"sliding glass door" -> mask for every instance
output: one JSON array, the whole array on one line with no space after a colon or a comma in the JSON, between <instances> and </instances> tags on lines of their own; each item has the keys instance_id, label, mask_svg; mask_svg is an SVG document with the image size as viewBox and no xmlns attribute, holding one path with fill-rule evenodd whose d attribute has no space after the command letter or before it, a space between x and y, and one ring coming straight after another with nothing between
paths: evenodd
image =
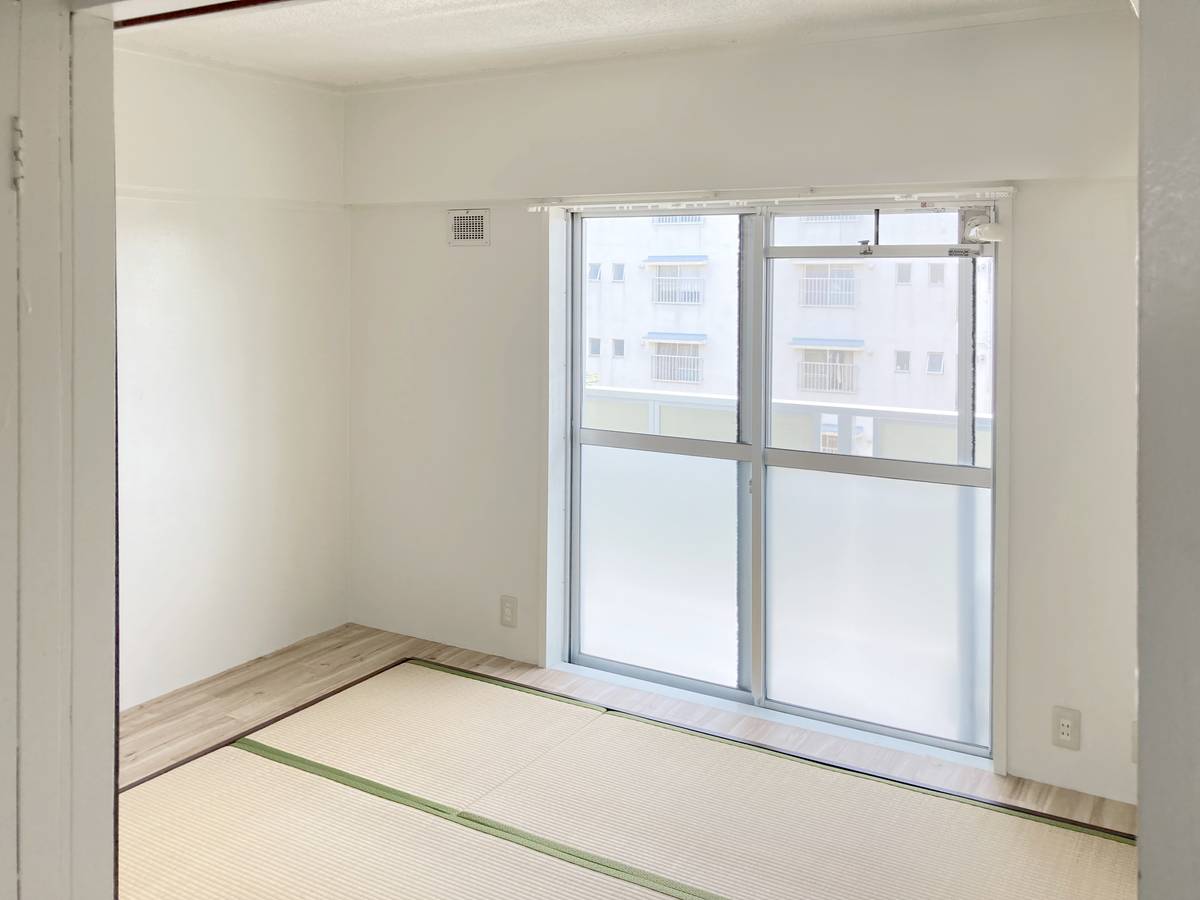
<instances>
[{"instance_id":1,"label":"sliding glass door","mask_svg":"<svg viewBox=\"0 0 1200 900\"><path fill-rule=\"evenodd\" d=\"M995 217L995 210L979 204L910 209L896 203L805 209L689 210L687 216L578 211L573 219L571 657L575 662L986 755L991 745L993 263L991 245L963 242L969 220Z\"/></svg>"}]
</instances>

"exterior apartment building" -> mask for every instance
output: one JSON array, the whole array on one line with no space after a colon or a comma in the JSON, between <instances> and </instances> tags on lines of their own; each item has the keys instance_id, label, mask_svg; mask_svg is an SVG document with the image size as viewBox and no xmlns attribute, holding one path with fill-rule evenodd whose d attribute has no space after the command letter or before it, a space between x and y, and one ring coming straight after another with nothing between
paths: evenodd
<instances>
[{"instance_id":1,"label":"exterior apartment building","mask_svg":"<svg viewBox=\"0 0 1200 900\"><path fill-rule=\"evenodd\" d=\"M771 269L771 373L772 443L781 447L944 462L958 462L957 432L959 315L964 303L975 303L976 328L971 342L978 359L975 404L981 426L975 452L983 459L990 455L992 312L990 260L979 260L981 277L972 283L972 263L958 259L861 258L777 260ZM725 440L735 439L738 360L739 223L737 215L681 215L587 219L583 278L585 419L590 427ZM846 246L872 240L874 215L823 214L776 217L776 243L800 246ZM945 244L957 242L957 214L932 212L881 217L881 231L889 244Z\"/></svg>"}]
</instances>

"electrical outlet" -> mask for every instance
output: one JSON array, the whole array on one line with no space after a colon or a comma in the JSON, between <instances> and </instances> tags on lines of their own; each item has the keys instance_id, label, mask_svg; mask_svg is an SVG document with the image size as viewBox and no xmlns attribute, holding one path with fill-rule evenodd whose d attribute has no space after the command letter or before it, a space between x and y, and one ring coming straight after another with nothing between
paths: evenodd
<instances>
[{"instance_id":1,"label":"electrical outlet","mask_svg":"<svg viewBox=\"0 0 1200 900\"><path fill-rule=\"evenodd\" d=\"M517 620L518 602L516 597L508 595L502 595L500 598L500 624L505 627L513 628L517 627Z\"/></svg>"},{"instance_id":2,"label":"electrical outlet","mask_svg":"<svg viewBox=\"0 0 1200 900\"><path fill-rule=\"evenodd\" d=\"M1052 744L1056 746L1071 750L1080 750L1081 742L1081 714L1079 710L1057 706L1052 709Z\"/></svg>"}]
</instances>

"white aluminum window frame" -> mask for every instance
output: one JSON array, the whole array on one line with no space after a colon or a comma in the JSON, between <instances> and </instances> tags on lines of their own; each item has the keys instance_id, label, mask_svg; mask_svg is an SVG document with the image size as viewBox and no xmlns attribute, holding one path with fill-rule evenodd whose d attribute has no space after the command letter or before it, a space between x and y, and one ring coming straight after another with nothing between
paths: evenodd
<instances>
[{"instance_id":1,"label":"white aluminum window frame","mask_svg":"<svg viewBox=\"0 0 1200 900\"><path fill-rule=\"evenodd\" d=\"M583 372L584 225L587 218L646 217L653 204L569 209L570 285L568 343L567 608L563 661L682 689L991 759L995 772L1006 773L1007 583L1007 486L999 481L1008 464L1008 378L1006 360L1009 308L1007 257L993 244L916 245L776 246L769 243L775 217L820 213L821 204L760 205L748 203L710 204L696 211L701 215L740 214L742 238L739 311L738 441L728 442L586 428L582 426ZM770 700L766 695L765 574L765 490L752 488L766 483L768 469L777 467L983 488L991 490L992 552L990 722L988 746L978 746ZM992 257L994 311L993 402L993 449L990 468L973 466L975 424L974 277L960 291L958 393L973 399L959 414L959 462L954 464L908 461L769 447L771 351L770 312L773 302L769 269L772 260L892 259L942 261ZM739 527L739 679L735 688L583 654L580 650L580 572L579 519L581 448L586 445L686 455L739 462L739 521L751 527ZM1012 215L1008 189L999 189L990 199L946 200L945 207L990 207L995 220L1006 223ZM918 211L908 200L843 204L838 210Z\"/></svg>"}]
</instances>

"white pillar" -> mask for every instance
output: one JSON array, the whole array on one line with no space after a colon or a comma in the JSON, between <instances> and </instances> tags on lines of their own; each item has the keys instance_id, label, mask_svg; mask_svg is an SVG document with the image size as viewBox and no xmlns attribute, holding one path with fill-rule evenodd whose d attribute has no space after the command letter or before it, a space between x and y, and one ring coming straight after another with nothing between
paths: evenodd
<instances>
[{"instance_id":1,"label":"white pillar","mask_svg":"<svg viewBox=\"0 0 1200 900\"><path fill-rule=\"evenodd\" d=\"M1195 0L1142 0L1141 83L1139 382L1139 599L1140 721L1139 774L1141 897L1145 900L1172 900L1195 896L1200 882L1200 472L1195 451L1200 442L1200 236L1200 2Z\"/></svg>"},{"instance_id":2,"label":"white pillar","mask_svg":"<svg viewBox=\"0 0 1200 900\"><path fill-rule=\"evenodd\" d=\"M111 23L90 14L71 16L67 0L23 0L0 9L0 159L0 386L0 900L20 898L113 898L115 576L115 384L114 193ZM23 160L17 192L9 160L18 146ZM14 115L20 117L19 141L10 128Z\"/></svg>"}]
</instances>

